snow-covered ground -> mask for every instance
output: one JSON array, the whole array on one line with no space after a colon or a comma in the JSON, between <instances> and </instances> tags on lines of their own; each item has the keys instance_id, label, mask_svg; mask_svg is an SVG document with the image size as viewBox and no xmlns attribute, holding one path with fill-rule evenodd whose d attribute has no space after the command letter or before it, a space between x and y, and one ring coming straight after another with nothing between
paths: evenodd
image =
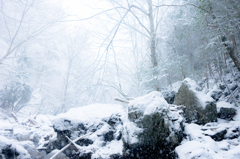
<instances>
[{"instance_id":1,"label":"snow-covered ground","mask_svg":"<svg viewBox=\"0 0 240 159\"><path fill-rule=\"evenodd\" d=\"M46 159L51 157L54 153L59 152L59 147L55 146L63 136L68 144L68 141L64 136L68 136L72 141L81 136L87 135L84 139L78 143L77 148L80 154L85 154L86 156L90 154L91 158L120 158L123 152L122 131L124 124L130 124L127 121L127 111L120 105L100 104L91 105L72 109L67 112L56 116L42 115L24 117L18 116L18 123L14 122L12 117L3 113L4 111L0 109L0 158L5 158L4 155L8 155L11 158L17 157L19 159ZM237 110L235 116L230 119L220 119L219 117L217 122L208 123L204 125L198 125L193 123L185 124L185 137L180 144L175 150L180 159L191 159L195 158L204 159L240 159L240 108L235 106L233 103L226 102L229 97L221 95L216 103L218 111L222 108L233 108ZM143 114L150 114L154 110L162 106L152 104L150 107L144 107L150 103L157 103L153 101L148 100L152 98L156 100L159 99L151 96L154 94L150 94L139 98L134 101L130 102L129 107L134 106L139 103L137 107L141 110ZM196 88L192 89L199 95L198 97L204 101L206 100L206 94L211 95L222 90L213 85L210 90L195 91ZM179 82L172 85L169 91L177 92L180 86ZM140 129L138 130L134 124L132 125L127 125L128 129L131 128L133 135L138 131L143 131ZM162 100L163 105L167 105L166 101ZM59 158L67 157L62 154ZM53 153L46 154L47 150ZM173 104L171 109L175 108ZM134 139L133 143L138 141ZM196 83L193 84L197 87ZM188 79L186 80L193 82Z\"/></svg>"},{"instance_id":2,"label":"snow-covered ground","mask_svg":"<svg viewBox=\"0 0 240 159\"><path fill-rule=\"evenodd\" d=\"M120 105L96 104L72 109L66 113L60 114L57 116L52 116L38 115L35 119L31 118L27 119L19 118L19 123L11 123L5 118L0 118L0 149L4 151L0 151L0 157L4 158L3 155L10 155L12 157L16 156L20 159L28 159L32 158L34 159L49 158L50 156L46 154L43 150L48 148L45 146L58 139L56 131L62 131L71 130L71 139L73 140L82 135L83 134L91 134L85 138L94 142L89 145L78 146L79 150L81 149L81 153L85 153L86 154L90 152L93 158L109 158L110 155L121 155L123 146L121 139L121 131L124 118L124 114L123 107ZM82 124L86 132L82 132L82 130L72 130L79 127L79 124ZM9 150L7 149L11 149L10 154L6 154L5 150ZM28 152L30 148L36 150L34 151ZM30 122L34 120L34 123ZM41 151L39 153L37 149ZM56 150L51 150L56 152Z\"/></svg>"},{"instance_id":3,"label":"snow-covered ground","mask_svg":"<svg viewBox=\"0 0 240 159\"><path fill-rule=\"evenodd\" d=\"M18 117L18 123L16 123L12 122L10 118L1 114L0 121L0 156L4 159L4 155L6 155L10 158L26 159L35 158L44 158L45 154L37 150L38 145L45 141L45 138L49 137L53 137L56 133L54 131L52 127L51 120L54 117L41 115L40 114L36 120L32 120L31 117L27 118L24 118Z\"/></svg>"},{"instance_id":4,"label":"snow-covered ground","mask_svg":"<svg viewBox=\"0 0 240 159\"><path fill-rule=\"evenodd\" d=\"M180 159L204 158L209 159L236 159L240 158L240 138L238 137L234 138L235 135L239 134L240 121L232 121L228 122L224 120L218 119L219 121L215 123L209 123L203 126L198 125L194 124L186 124L185 131L187 138L183 140L180 146L176 147L176 151L178 154ZM211 136L215 135L215 134L219 133L219 136L217 136L216 136L215 140L219 140L218 139L222 141L214 141L214 140ZM224 138L225 139L220 139L220 138ZM239 114L238 117L236 118L239 118ZM226 130L225 132L223 131Z\"/></svg>"}]
</instances>

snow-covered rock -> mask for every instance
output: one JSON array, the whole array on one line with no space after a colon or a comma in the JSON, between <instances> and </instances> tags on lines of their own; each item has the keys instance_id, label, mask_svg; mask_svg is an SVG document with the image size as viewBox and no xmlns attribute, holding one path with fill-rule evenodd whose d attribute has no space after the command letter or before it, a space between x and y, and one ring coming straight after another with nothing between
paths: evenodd
<instances>
[{"instance_id":1,"label":"snow-covered rock","mask_svg":"<svg viewBox=\"0 0 240 159\"><path fill-rule=\"evenodd\" d=\"M50 140L45 137L54 136L55 133L52 127L47 124L48 123L50 123L50 118L46 116L39 115L35 121L35 123L33 124L29 122L29 118L24 118L18 117L19 122L18 123L14 122L11 122L10 116L5 115L7 116L1 119L0 117L0 158L6 159L10 159L14 158L19 159L47 159L46 157L46 153L38 151L37 147L47 140ZM47 123L41 122L40 119L44 119Z\"/></svg>"},{"instance_id":2,"label":"snow-covered rock","mask_svg":"<svg viewBox=\"0 0 240 159\"><path fill-rule=\"evenodd\" d=\"M227 98L224 94L228 92L228 88L219 87L212 82L210 89L200 88L193 80L186 79L182 82L177 82L167 89L163 90L167 94L162 94L158 92L154 92L131 101L128 106L128 112L124 111L121 105L96 104L72 109L66 113L60 114L54 117L46 115L31 116L24 118L18 116L20 122L15 122L11 116L0 109L0 159L48 159L60 151L67 143L70 147L58 155L55 159L67 159L71 158L82 159L115 159L156 158L171 158L190 159L195 158L218 159L233 159L240 158L240 108L230 103L231 99L228 94ZM173 105L166 102L165 98L173 99L172 95L178 91L176 101L181 97L185 103L177 105ZM216 91L223 92L216 103L217 107L210 105L213 109L207 109L209 104L215 102L211 97ZM218 121L212 120L205 120L204 115L208 115L213 111L214 116L218 112ZM191 124L187 115L186 112L199 116L198 118L190 118ZM78 139L75 146L68 141L67 136L72 140ZM236 90L235 85L232 81L231 91ZM181 87L188 87L183 89L183 92ZM237 90L234 95L238 95ZM238 98L236 98L238 104Z\"/></svg>"},{"instance_id":3,"label":"snow-covered rock","mask_svg":"<svg viewBox=\"0 0 240 159\"><path fill-rule=\"evenodd\" d=\"M176 93L173 91L169 91L165 90L167 91L161 91L162 94L164 98L169 104L173 104L174 103L175 95Z\"/></svg>"},{"instance_id":4,"label":"snow-covered rock","mask_svg":"<svg viewBox=\"0 0 240 159\"><path fill-rule=\"evenodd\" d=\"M218 121L218 123L208 123L204 126L195 124L186 124L185 131L184 133L188 136L183 140L180 146L176 147L175 151L177 152L179 158L182 159L203 158L210 159L226 159L224 158L233 159L240 158L240 153L239 149L240 144L239 131L240 125L239 121L231 121L229 124L227 121L223 120L222 121Z\"/></svg>"},{"instance_id":5,"label":"snow-covered rock","mask_svg":"<svg viewBox=\"0 0 240 159\"><path fill-rule=\"evenodd\" d=\"M160 92L161 92L164 98L168 103L169 104L173 104L174 102L175 96L179 89L182 83L182 81L178 81L172 84L166 88L161 90Z\"/></svg>"},{"instance_id":6,"label":"snow-covered rock","mask_svg":"<svg viewBox=\"0 0 240 159\"><path fill-rule=\"evenodd\" d=\"M23 148L23 146L17 143L13 142L4 136L1 136L0 134L0 158L11 159L15 158L20 159L31 159L31 157L27 150Z\"/></svg>"},{"instance_id":7,"label":"snow-covered rock","mask_svg":"<svg viewBox=\"0 0 240 159\"><path fill-rule=\"evenodd\" d=\"M221 101L217 103L217 107L218 115L217 113L218 118L229 120L232 120L234 116L235 116L237 111L232 104L228 103L224 101Z\"/></svg>"},{"instance_id":8,"label":"snow-covered rock","mask_svg":"<svg viewBox=\"0 0 240 159\"><path fill-rule=\"evenodd\" d=\"M177 105L184 105L185 107L184 112L184 116L186 120L186 122L190 123L193 122L200 124L205 124L209 122L213 122L217 121L217 109L213 99L208 95L201 91L201 89L196 83L196 82L188 78L186 78L182 83L182 84L177 94L176 93L174 104Z\"/></svg>"},{"instance_id":9,"label":"snow-covered rock","mask_svg":"<svg viewBox=\"0 0 240 159\"><path fill-rule=\"evenodd\" d=\"M166 101L163 96L160 92L153 92L149 94L142 97L137 98L129 103L128 108L128 120L124 122L123 140L124 148L123 153L123 157L128 158L160 158L173 157L175 156L174 151L175 146L179 144L183 136L182 132L183 128L182 123L182 118L179 111L173 106L171 107Z\"/></svg>"},{"instance_id":10,"label":"snow-covered rock","mask_svg":"<svg viewBox=\"0 0 240 159\"><path fill-rule=\"evenodd\" d=\"M73 140L82 136L88 135L81 139L76 142L78 149L76 153L76 148L72 145L63 152L67 157L86 158L113 158L113 156L121 156L123 147L121 139L122 135L122 127L124 118L124 114L123 107L119 105L97 104L92 105L71 109L66 113L57 115L53 121L53 125L54 129L57 133L57 138L54 140L44 144L42 149L46 148L47 153L51 152L56 149L60 150L62 148L68 144L69 142L66 136Z\"/></svg>"}]
</instances>

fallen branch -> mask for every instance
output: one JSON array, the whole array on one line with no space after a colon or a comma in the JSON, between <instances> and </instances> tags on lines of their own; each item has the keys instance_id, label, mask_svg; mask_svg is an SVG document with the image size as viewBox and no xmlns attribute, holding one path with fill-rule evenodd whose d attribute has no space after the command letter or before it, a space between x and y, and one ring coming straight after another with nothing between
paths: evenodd
<instances>
[{"instance_id":1,"label":"fallen branch","mask_svg":"<svg viewBox=\"0 0 240 159\"><path fill-rule=\"evenodd\" d=\"M126 103L127 103L128 105L129 101L123 99L115 98L114 100L119 102Z\"/></svg>"},{"instance_id":2,"label":"fallen branch","mask_svg":"<svg viewBox=\"0 0 240 159\"><path fill-rule=\"evenodd\" d=\"M80 149L78 145L74 142L67 136L65 136L71 144L73 144L77 151L78 152L80 152Z\"/></svg>"},{"instance_id":3,"label":"fallen branch","mask_svg":"<svg viewBox=\"0 0 240 159\"><path fill-rule=\"evenodd\" d=\"M39 114L40 111L36 111L38 112L34 115L34 119L36 119L38 114Z\"/></svg>"},{"instance_id":4,"label":"fallen branch","mask_svg":"<svg viewBox=\"0 0 240 159\"><path fill-rule=\"evenodd\" d=\"M227 100L227 103L231 97L232 99L232 96L236 93L239 88L238 86L231 94Z\"/></svg>"},{"instance_id":5,"label":"fallen branch","mask_svg":"<svg viewBox=\"0 0 240 159\"><path fill-rule=\"evenodd\" d=\"M14 112L11 113L11 114L15 121L18 123L18 119Z\"/></svg>"},{"instance_id":6,"label":"fallen branch","mask_svg":"<svg viewBox=\"0 0 240 159\"><path fill-rule=\"evenodd\" d=\"M226 83L226 82L223 78L223 81L228 90L228 92L232 93L231 94L230 97L231 97L236 107L238 107L238 105L234 97L232 96L233 92L230 91L230 89ZM236 87L236 89L237 89L237 88Z\"/></svg>"},{"instance_id":7,"label":"fallen branch","mask_svg":"<svg viewBox=\"0 0 240 159\"><path fill-rule=\"evenodd\" d=\"M56 157L62 152L68 148L72 143L70 143L68 144L55 154L49 159L54 159ZM88 133L90 134L87 134L78 138L76 138L76 139L71 142L75 142L74 143L76 142L84 137L85 137L92 134L93 133Z\"/></svg>"},{"instance_id":8,"label":"fallen branch","mask_svg":"<svg viewBox=\"0 0 240 159\"><path fill-rule=\"evenodd\" d=\"M29 118L27 122L31 124L32 125L37 125L38 123L34 120L30 118ZM28 126L30 126L29 124Z\"/></svg>"}]
</instances>

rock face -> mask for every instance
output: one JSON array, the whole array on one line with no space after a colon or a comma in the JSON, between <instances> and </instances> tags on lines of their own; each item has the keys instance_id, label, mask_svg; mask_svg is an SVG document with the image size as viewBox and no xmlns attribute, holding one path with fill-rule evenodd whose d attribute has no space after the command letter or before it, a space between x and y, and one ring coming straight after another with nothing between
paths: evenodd
<instances>
[{"instance_id":1,"label":"rock face","mask_svg":"<svg viewBox=\"0 0 240 159\"><path fill-rule=\"evenodd\" d=\"M188 78L186 78L182 83L181 87L176 95L174 103L176 105L182 105L186 106L184 110L184 116L186 120L187 124L192 122L203 125L209 122L216 122L217 120L217 111L216 104L212 101L214 101L211 97L203 93L199 87L196 83L196 82Z\"/></svg>"},{"instance_id":2,"label":"rock face","mask_svg":"<svg viewBox=\"0 0 240 159\"><path fill-rule=\"evenodd\" d=\"M108 158L115 158L122 155L122 143L121 138L122 134L123 116L124 113L121 105L93 104L95 105L86 106L78 108L74 108L66 113L58 115L53 122L53 126L57 136L55 140L47 143L43 146L47 148L45 152L49 153L56 149L60 150L62 148L68 144L69 142L66 136L73 140L83 135L90 134L77 141L78 149L77 149L72 145L67 149L63 152L68 158L81 159L88 159L95 158L93 159Z\"/></svg>"},{"instance_id":3,"label":"rock face","mask_svg":"<svg viewBox=\"0 0 240 159\"><path fill-rule=\"evenodd\" d=\"M179 114L179 112L170 111L170 107L160 92L153 92L147 95L136 99L129 103L128 108L128 120L124 123L123 140L124 148L123 153L123 157L131 159L134 158L175 158L176 156L173 150L181 141L183 136L182 135L183 128L182 123L182 118Z\"/></svg>"}]
</instances>

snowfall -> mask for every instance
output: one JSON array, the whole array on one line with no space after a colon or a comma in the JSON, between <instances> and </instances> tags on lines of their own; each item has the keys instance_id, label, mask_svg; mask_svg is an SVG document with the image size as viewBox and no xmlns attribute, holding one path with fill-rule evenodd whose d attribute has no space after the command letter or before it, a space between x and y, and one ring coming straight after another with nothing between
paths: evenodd
<instances>
[{"instance_id":1,"label":"snowfall","mask_svg":"<svg viewBox=\"0 0 240 159\"><path fill-rule=\"evenodd\" d=\"M18 116L18 123L14 122L14 120L4 114L4 110L0 110L0 158L4 158L2 150L8 148L16 150L18 159L43 158L49 158L53 156L53 154L60 151L56 149L47 155L44 149L47 142L56 140L58 134L53 130L70 130L79 123L83 123L85 130L89 140L93 141L93 143L88 145L76 145L78 149L85 152L93 151L92 158L110 158L111 154L122 154L123 146L122 140L118 136L125 124L129 124L127 121L127 107L113 104L94 104L92 105L71 109L66 113L60 114L56 116L42 115L24 117ZM191 159L195 158L208 159L240 159L240 139L239 135L240 127L240 109L232 104L222 100L220 100L217 103L218 112L220 107L237 108L237 113L231 121L218 118L218 122L208 123L204 125L190 124L185 123L185 137L179 146L175 147L175 151L178 155L180 159ZM225 131L224 138L215 140L209 136L216 134L221 133ZM110 141L103 135L110 131L113 131L113 137ZM112 126L109 125L109 121L114 115L116 120ZM143 98L142 97L134 99L138 101L142 99L142 103L150 102ZM177 91L179 84L176 85L173 90ZM97 128L92 134L90 128ZM73 135L70 139L74 140L78 137ZM199 97L204 101L205 94ZM132 129L137 129L135 125L132 125ZM140 130L132 130L136 132ZM218 88L213 87L213 90Z\"/></svg>"}]
</instances>

